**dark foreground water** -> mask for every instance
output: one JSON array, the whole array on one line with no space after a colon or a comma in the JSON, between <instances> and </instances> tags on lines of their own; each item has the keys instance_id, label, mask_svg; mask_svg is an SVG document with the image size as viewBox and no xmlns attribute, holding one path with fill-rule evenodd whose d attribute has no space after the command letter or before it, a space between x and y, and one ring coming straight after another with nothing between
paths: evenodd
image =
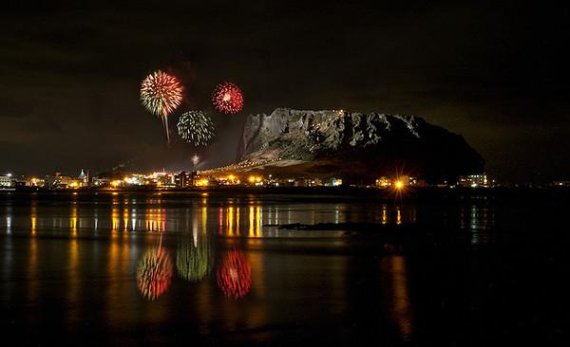
<instances>
[{"instance_id":1,"label":"dark foreground water","mask_svg":"<svg viewBox=\"0 0 570 347\"><path fill-rule=\"evenodd\" d=\"M555 195L474 196L401 202L344 196L326 196L210 193L42 193L0 193L0 324L3 340L11 345L150 345L155 343L189 345L281 345L326 343L330 345L510 345L521 342L533 342L539 345L563 345L568 333L567 243L569 200ZM283 228L278 225L301 223L297 228Z\"/></svg>"}]
</instances>

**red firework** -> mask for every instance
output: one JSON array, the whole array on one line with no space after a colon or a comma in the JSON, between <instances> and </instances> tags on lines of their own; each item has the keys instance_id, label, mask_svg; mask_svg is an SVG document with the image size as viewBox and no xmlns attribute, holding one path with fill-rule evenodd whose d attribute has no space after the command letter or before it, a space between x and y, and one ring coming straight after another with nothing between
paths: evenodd
<instances>
[{"instance_id":1,"label":"red firework","mask_svg":"<svg viewBox=\"0 0 570 347\"><path fill-rule=\"evenodd\" d=\"M224 257L216 274L217 282L219 287L226 296L234 299L238 299L246 295L250 291L251 285L251 268L243 252L236 250L232 250Z\"/></svg>"},{"instance_id":2,"label":"red firework","mask_svg":"<svg viewBox=\"0 0 570 347\"><path fill-rule=\"evenodd\" d=\"M216 110L222 113L229 114L235 114L241 111L243 107L244 101L243 93L238 86L233 83L229 82L225 82L218 85L215 89L212 95L212 102Z\"/></svg>"},{"instance_id":3,"label":"red firework","mask_svg":"<svg viewBox=\"0 0 570 347\"><path fill-rule=\"evenodd\" d=\"M170 285L173 271L173 263L171 258L167 251L163 248L159 247L157 248L149 249L143 256L138 265L137 270L137 286L142 295L148 299L153 300L157 298L165 292Z\"/></svg>"}]
</instances>

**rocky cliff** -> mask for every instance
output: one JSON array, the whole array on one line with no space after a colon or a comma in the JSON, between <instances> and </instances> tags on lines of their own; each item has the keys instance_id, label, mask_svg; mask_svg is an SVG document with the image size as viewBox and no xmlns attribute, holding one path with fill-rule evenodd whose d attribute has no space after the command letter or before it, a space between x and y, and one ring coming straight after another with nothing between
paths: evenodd
<instances>
[{"instance_id":1,"label":"rocky cliff","mask_svg":"<svg viewBox=\"0 0 570 347\"><path fill-rule=\"evenodd\" d=\"M256 163L288 162L304 166L310 173L335 175L349 179L358 178L368 180L381 175L394 175L396 171L419 176L431 181L447 179L453 180L457 175L481 172L484 168L484 162L481 156L465 142L462 136L450 132L440 127L428 123L421 118L373 113L366 114L339 110L307 111L279 108L268 115L264 114L250 115L244 127L240 150L240 161Z\"/></svg>"}]
</instances>

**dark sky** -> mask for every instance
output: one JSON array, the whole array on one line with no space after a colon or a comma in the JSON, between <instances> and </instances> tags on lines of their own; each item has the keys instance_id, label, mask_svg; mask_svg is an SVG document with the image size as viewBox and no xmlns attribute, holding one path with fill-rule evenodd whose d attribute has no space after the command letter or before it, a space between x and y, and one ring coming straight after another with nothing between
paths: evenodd
<instances>
[{"instance_id":1,"label":"dark sky","mask_svg":"<svg viewBox=\"0 0 570 347\"><path fill-rule=\"evenodd\" d=\"M484 2L392 1L388 2L282 1L119 1L55 1L32 1L3 2L0 18L0 173L10 171L25 174L45 174L59 169L74 175L79 169L104 170L125 162L139 169L180 168L188 166L194 149L177 141L167 147L160 121L143 110L139 102L139 85L145 75L159 68L177 74L188 87L186 107L208 108L211 91L219 81L232 80L241 86L247 98L243 115L215 119L220 129L216 143L203 153L207 165L225 164L235 158L240 126L247 113L270 112L277 107L371 111L415 115L462 135L486 158L488 171L504 181L538 181L570 177L569 52L568 8L542 5L524 8L521 1Z\"/></svg>"}]
</instances>

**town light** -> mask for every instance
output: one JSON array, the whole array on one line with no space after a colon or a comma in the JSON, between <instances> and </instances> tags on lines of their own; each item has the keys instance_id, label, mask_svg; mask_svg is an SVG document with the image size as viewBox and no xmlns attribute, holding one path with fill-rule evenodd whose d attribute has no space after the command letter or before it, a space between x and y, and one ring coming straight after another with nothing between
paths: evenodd
<instances>
[{"instance_id":1,"label":"town light","mask_svg":"<svg viewBox=\"0 0 570 347\"><path fill-rule=\"evenodd\" d=\"M209 182L209 180L207 179L201 179L196 182L196 186L202 187L207 186L208 186Z\"/></svg>"},{"instance_id":2,"label":"town light","mask_svg":"<svg viewBox=\"0 0 570 347\"><path fill-rule=\"evenodd\" d=\"M402 190L404 188L404 184L401 180L397 180L396 182L395 180L394 186L396 189L397 190Z\"/></svg>"}]
</instances>

